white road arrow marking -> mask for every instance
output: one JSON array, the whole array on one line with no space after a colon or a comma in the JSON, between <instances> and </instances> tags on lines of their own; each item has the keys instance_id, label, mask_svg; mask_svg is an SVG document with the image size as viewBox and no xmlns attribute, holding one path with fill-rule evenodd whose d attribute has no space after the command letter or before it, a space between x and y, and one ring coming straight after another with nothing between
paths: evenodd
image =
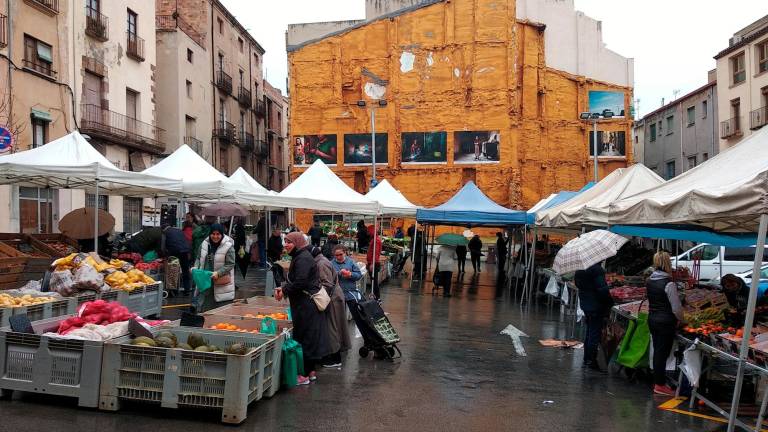
<instances>
[{"instance_id":1,"label":"white road arrow marking","mask_svg":"<svg viewBox=\"0 0 768 432\"><path fill-rule=\"evenodd\" d=\"M511 324L499 333L509 335L512 340L515 350L519 356L527 356L526 352L521 341L521 337L529 337L529 336Z\"/></svg>"}]
</instances>

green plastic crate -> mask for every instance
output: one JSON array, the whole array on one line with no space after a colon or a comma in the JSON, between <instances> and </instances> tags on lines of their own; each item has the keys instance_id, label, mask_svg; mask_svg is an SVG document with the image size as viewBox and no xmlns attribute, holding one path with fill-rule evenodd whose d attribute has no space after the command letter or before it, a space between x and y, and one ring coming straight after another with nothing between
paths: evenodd
<instances>
[{"instance_id":1,"label":"green plastic crate","mask_svg":"<svg viewBox=\"0 0 768 432\"><path fill-rule=\"evenodd\" d=\"M121 401L128 400L152 403L168 408L190 407L218 409L222 410L222 422L238 424L246 419L249 404L266 396L272 396L279 388L280 360L283 339L282 335L267 337L261 335L183 327L153 329L153 334L165 329L174 333L180 341L186 341L188 334L195 332L201 334L210 343L223 348L235 342L243 343L254 350L245 355L237 355L151 347L141 347L130 345L130 337L117 339L105 344L102 366L102 377L99 409L112 411L119 410Z\"/></svg>"}]
</instances>

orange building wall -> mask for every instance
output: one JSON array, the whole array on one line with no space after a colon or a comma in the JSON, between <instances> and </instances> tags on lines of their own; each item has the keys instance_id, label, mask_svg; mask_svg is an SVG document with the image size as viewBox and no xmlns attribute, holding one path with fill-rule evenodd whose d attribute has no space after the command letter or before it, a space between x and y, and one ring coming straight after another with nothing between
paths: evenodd
<instances>
[{"instance_id":1,"label":"orange building wall","mask_svg":"<svg viewBox=\"0 0 768 432\"><path fill-rule=\"evenodd\" d=\"M617 90L625 92L625 106L630 107L632 89L599 82L547 68L544 53L544 32L558 30L516 20L514 0L454 0L425 7L391 18L382 19L308 45L288 54L291 98L290 130L293 136L327 134L337 135L338 165L331 168L346 182L360 192L366 193L371 175L371 166L343 166L344 133L370 133L371 122L368 110L357 106L356 101L366 98L364 87L370 81L370 73L388 82L385 97L389 105L376 111L376 132L388 132L388 165L377 165L377 178L386 178L410 200L418 205L433 206L447 201L467 180L474 180L486 194L500 204L513 208L529 208L542 197L559 190L577 190L592 179L593 170L588 148L591 127L578 119L579 112L588 110L588 90ZM500 131L500 162L492 164L453 164L453 131ZM447 131L447 164L401 165L401 132ZM625 131L627 157L631 158L631 119L615 119L599 123L600 130ZM632 160L613 158L600 161L601 178ZM400 59L404 50L416 56L412 71L402 72ZM302 229L309 220L307 215L297 211L297 222ZM291 169L295 178L304 171L299 165Z\"/></svg>"}]
</instances>

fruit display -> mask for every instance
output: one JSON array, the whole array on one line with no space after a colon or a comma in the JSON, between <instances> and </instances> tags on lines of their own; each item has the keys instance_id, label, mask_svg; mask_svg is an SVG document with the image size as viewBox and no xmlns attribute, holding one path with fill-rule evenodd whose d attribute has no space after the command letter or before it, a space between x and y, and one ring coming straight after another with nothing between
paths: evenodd
<instances>
[{"instance_id":1,"label":"fruit display","mask_svg":"<svg viewBox=\"0 0 768 432\"><path fill-rule=\"evenodd\" d=\"M12 308L29 306L51 302L56 301L56 298L48 296L33 296L28 294L16 297L5 293L0 293L0 307L8 307Z\"/></svg>"},{"instance_id":2,"label":"fruit display","mask_svg":"<svg viewBox=\"0 0 768 432\"><path fill-rule=\"evenodd\" d=\"M155 283L154 279L148 276L138 269L131 269L127 273L119 270L112 273L105 277L105 282L113 289L117 289L123 291L130 292L149 284Z\"/></svg>"},{"instance_id":3,"label":"fruit display","mask_svg":"<svg viewBox=\"0 0 768 432\"><path fill-rule=\"evenodd\" d=\"M116 290L131 292L147 285L154 284L156 281L128 262L118 259L104 260L96 254L75 253L56 260L52 265L56 270L52 273L50 286L52 291L56 291L63 296L70 297L82 291L101 291Z\"/></svg>"},{"instance_id":4,"label":"fruit display","mask_svg":"<svg viewBox=\"0 0 768 432\"><path fill-rule=\"evenodd\" d=\"M94 300L96 301L87 302L80 306L77 316L70 317L60 323L57 332L60 334L65 335L76 329L82 328L86 324L106 325L118 322L128 321L132 318L137 318L136 314L132 313L124 306L117 302L109 302L102 300Z\"/></svg>"},{"instance_id":5,"label":"fruit display","mask_svg":"<svg viewBox=\"0 0 768 432\"><path fill-rule=\"evenodd\" d=\"M287 313L277 313L261 314L257 314L247 313L243 315L243 318L249 318L262 319L266 317L268 317L277 320L288 320L288 316Z\"/></svg>"},{"instance_id":6,"label":"fruit display","mask_svg":"<svg viewBox=\"0 0 768 432\"><path fill-rule=\"evenodd\" d=\"M218 354L245 355L254 350L254 348L247 348L242 342L235 342L225 347L219 347L208 342L203 335L193 332L187 336L186 342L180 343L178 337L171 331L166 330L158 332L153 338L142 336L132 339L131 346L150 347L177 349Z\"/></svg>"},{"instance_id":7,"label":"fruit display","mask_svg":"<svg viewBox=\"0 0 768 432\"><path fill-rule=\"evenodd\" d=\"M708 336L711 334L719 334L729 329L722 324L725 318L724 310L716 307L711 307L706 309L685 313L685 320L687 324L683 329L686 334L697 336Z\"/></svg>"},{"instance_id":8,"label":"fruit display","mask_svg":"<svg viewBox=\"0 0 768 432\"><path fill-rule=\"evenodd\" d=\"M222 322L208 327L209 329L216 330L222 330L233 331L243 333L252 333L257 334L260 332L257 330L249 330L240 328L234 324Z\"/></svg>"},{"instance_id":9,"label":"fruit display","mask_svg":"<svg viewBox=\"0 0 768 432\"><path fill-rule=\"evenodd\" d=\"M610 289L610 294L616 303L623 303L635 301L644 299L646 296L646 288L644 287L623 286L619 287Z\"/></svg>"},{"instance_id":10,"label":"fruit display","mask_svg":"<svg viewBox=\"0 0 768 432\"><path fill-rule=\"evenodd\" d=\"M50 242L45 242L49 247L56 251L60 256L67 256L78 251L72 246L61 242L53 241Z\"/></svg>"}]
</instances>

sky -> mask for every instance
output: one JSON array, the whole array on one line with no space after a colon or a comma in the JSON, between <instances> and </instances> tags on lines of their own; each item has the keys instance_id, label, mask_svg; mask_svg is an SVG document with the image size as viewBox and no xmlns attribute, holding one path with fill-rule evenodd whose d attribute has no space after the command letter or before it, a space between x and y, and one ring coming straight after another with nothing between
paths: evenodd
<instances>
[{"instance_id":1,"label":"sky","mask_svg":"<svg viewBox=\"0 0 768 432\"><path fill-rule=\"evenodd\" d=\"M733 33L768 14L768 0L651 0L635 1L575 0L576 9L602 22L603 40L608 48L626 57L634 58L635 96L637 111L640 116L659 108L663 97L667 103L707 83L707 72L715 67L713 56L726 47ZM224 4L265 49L265 76L272 85L285 91L287 64L285 48L285 31L289 23L295 23L360 19L365 15L365 0L258 0L221 0Z\"/></svg>"}]
</instances>

